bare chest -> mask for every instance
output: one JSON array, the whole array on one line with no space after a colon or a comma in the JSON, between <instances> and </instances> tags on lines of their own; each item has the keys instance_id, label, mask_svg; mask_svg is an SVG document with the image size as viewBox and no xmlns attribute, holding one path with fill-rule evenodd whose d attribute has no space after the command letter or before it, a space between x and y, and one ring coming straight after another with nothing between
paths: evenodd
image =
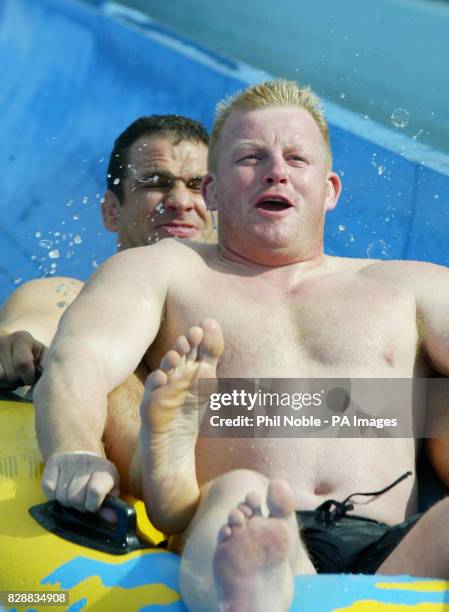
<instances>
[{"instance_id":1,"label":"bare chest","mask_svg":"<svg viewBox=\"0 0 449 612\"><path fill-rule=\"evenodd\" d=\"M289 291L273 288L259 279L207 276L171 295L167 303L166 318L152 353L152 367L157 366L157 360L180 333L207 317L215 318L222 326L225 342L225 350L220 365L219 375L225 377L266 377L411 376L417 349L416 315L414 300L404 293L369 281L363 281L345 274L305 281Z\"/></svg>"}]
</instances>

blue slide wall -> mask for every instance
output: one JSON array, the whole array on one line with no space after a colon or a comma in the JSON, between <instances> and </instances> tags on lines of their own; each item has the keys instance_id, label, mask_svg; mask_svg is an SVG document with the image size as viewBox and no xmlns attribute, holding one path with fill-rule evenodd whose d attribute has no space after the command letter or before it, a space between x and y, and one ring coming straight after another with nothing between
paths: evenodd
<instances>
[{"instance_id":1,"label":"blue slide wall","mask_svg":"<svg viewBox=\"0 0 449 612\"><path fill-rule=\"evenodd\" d=\"M0 115L0 303L19 282L53 274L86 278L102 260L114 252L115 236L102 229L99 205L105 186L106 165L114 138L133 120L144 113L180 113L201 120L210 128L215 104L222 97L267 76L174 34L164 25L108 2L97 2L97 6L71 0L0 0ZM406 258L421 259L449 265L449 162L445 157L404 139L397 130L390 131L325 102L330 125L336 169L341 173L345 188L337 209L329 215L326 227L326 252L355 257Z\"/></svg>"}]
</instances>

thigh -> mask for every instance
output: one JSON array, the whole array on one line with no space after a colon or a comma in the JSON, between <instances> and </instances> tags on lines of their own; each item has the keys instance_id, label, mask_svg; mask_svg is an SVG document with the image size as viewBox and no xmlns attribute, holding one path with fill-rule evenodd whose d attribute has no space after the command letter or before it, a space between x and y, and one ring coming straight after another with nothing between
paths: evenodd
<instances>
[{"instance_id":1,"label":"thigh","mask_svg":"<svg viewBox=\"0 0 449 612\"><path fill-rule=\"evenodd\" d=\"M136 449L140 428L140 404L142 400L145 380L149 371L141 364L122 384L109 394L108 399L107 417L103 439L106 455L117 467L120 473L121 491L135 493L131 487L129 476L131 463Z\"/></svg>"},{"instance_id":2,"label":"thigh","mask_svg":"<svg viewBox=\"0 0 449 612\"><path fill-rule=\"evenodd\" d=\"M410 530L393 551L379 567L377 573L389 575L408 574L415 576L449 579L449 540L447 528L447 516L449 508L449 497L432 506Z\"/></svg>"}]
</instances>

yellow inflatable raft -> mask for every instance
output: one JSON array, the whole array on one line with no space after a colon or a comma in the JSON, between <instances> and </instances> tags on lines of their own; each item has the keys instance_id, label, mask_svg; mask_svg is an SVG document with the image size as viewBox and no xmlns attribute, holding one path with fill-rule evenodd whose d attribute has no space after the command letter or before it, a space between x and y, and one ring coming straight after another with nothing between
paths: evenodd
<instances>
[{"instance_id":1,"label":"yellow inflatable raft","mask_svg":"<svg viewBox=\"0 0 449 612\"><path fill-rule=\"evenodd\" d=\"M163 537L149 523L141 501L128 498L137 515L137 531L139 536L149 547L122 554L110 554L71 542L48 531L28 513L31 508L45 501L40 488L40 478L43 467L34 432L34 410L31 404L18 401L0 400L0 589L3 599L0 610L29 612L50 610L110 612L186 612L178 591L179 557L156 547ZM354 576L309 576L297 578L295 598L291 610L301 612L449 612L449 583L442 581L413 579L408 577ZM64 591L65 603L48 608L45 599L58 602L59 591Z\"/></svg>"},{"instance_id":2,"label":"yellow inflatable raft","mask_svg":"<svg viewBox=\"0 0 449 612\"><path fill-rule=\"evenodd\" d=\"M10 596L10 606L3 602L4 609L11 610L26 602L25 592L50 593L57 591L68 591L69 605L51 607L50 610L89 610L101 612L142 610L149 606L152 612L159 609L169 612L185 610L177 590L179 557L155 547L163 538L149 523L142 502L127 498L137 514L139 536L151 547L120 555L109 554L70 542L47 531L29 514L29 509L46 500L39 486L43 465L37 446L34 428L34 409L31 403L0 401L0 590L15 594ZM39 604L38 596L26 595L32 600L19 610L40 610L49 608Z\"/></svg>"}]
</instances>

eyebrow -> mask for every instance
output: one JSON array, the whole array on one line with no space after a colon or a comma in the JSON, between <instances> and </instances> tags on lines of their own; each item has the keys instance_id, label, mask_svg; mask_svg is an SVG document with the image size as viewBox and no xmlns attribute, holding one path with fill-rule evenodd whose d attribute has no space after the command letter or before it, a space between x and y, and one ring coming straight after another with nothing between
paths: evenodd
<instances>
[{"instance_id":1,"label":"eyebrow","mask_svg":"<svg viewBox=\"0 0 449 612\"><path fill-rule=\"evenodd\" d=\"M174 175L171 171L154 169L152 170L144 171L139 173L139 177L134 176L135 180L139 182L149 180L152 176L157 175L164 176L170 179L174 179L183 178L176 175ZM188 178L184 179L189 182L196 179L203 179L206 173L197 172L197 173L190 175Z\"/></svg>"},{"instance_id":2,"label":"eyebrow","mask_svg":"<svg viewBox=\"0 0 449 612\"><path fill-rule=\"evenodd\" d=\"M244 148L252 148L263 149L266 147L266 143L256 140L239 140L231 145L231 151L238 150ZM293 141L286 142L282 144L283 148L299 148L304 151L304 144L296 140L291 140Z\"/></svg>"},{"instance_id":3,"label":"eyebrow","mask_svg":"<svg viewBox=\"0 0 449 612\"><path fill-rule=\"evenodd\" d=\"M230 146L232 151L243 148L263 148L264 144L260 141L254 140L239 140Z\"/></svg>"}]
</instances>

